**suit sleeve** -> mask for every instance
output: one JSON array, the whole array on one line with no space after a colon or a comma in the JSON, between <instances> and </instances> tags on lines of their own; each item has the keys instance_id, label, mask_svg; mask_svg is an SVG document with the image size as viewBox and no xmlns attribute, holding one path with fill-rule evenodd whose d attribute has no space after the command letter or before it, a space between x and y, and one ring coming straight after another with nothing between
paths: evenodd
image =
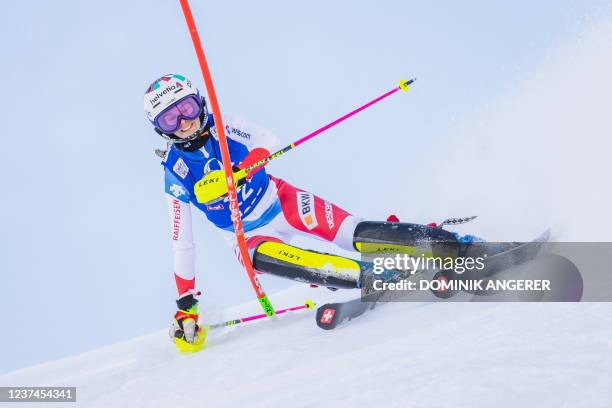
<instances>
[{"instance_id":1,"label":"suit sleeve","mask_svg":"<svg viewBox=\"0 0 612 408\"><path fill-rule=\"evenodd\" d=\"M228 116L225 123L226 135L227 137L245 145L248 149L250 151L256 148L262 148L272 153L280 149L281 147L278 137L272 132L258 125L237 117Z\"/></svg>"},{"instance_id":2,"label":"suit sleeve","mask_svg":"<svg viewBox=\"0 0 612 408\"><path fill-rule=\"evenodd\" d=\"M191 209L189 201L184 198L185 191L182 185L176 183L171 174L166 173L166 198L170 221L170 233L172 242L174 275L179 295L195 288L195 247L193 238Z\"/></svg>"}]
</instances>

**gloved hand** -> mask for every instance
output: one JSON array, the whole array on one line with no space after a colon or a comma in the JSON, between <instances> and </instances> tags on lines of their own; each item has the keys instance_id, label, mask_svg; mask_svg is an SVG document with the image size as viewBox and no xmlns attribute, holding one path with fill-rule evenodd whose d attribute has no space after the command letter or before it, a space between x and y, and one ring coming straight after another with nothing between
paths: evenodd
<instances>
[{"instance_id":1,"label":"gloved hand","mask_svg":"<svg viewBox=\"0 0 612 408\"><path fill-rule=\"evenodd\" d=\"M223 169L212 171L208 173L200 180L195 185L194 190L197 201L204 204L211 204L224 198L228 194L227 181ZM269 156L269 151L263 148L255 148L250 152L238 166L233 166L233 177L237 188L242 186L263 166L258 166L247 173L245 169L265 158Z\"/></svg>"},{"instance_id":2,"label":"gloved hand","mask_svg":"<svg viewBox=\"0 0 612 408\"><path fill-rule=\"evenodd\" d=\"M183 352L195 352L201 350L204 346L206 335L206 329L198 325L199 316L198 311L198 301L196 298L201 292L189 291L180 296L176 303L179 310L175 314L174 319L170 333L178 349Z\"/></svg>"},{"instance_id":3,"label":"gloved hand","mask_svg":"<svg viewBox=\"0 0 612 408\"><path fill-rule=\"evenodd\" d=\"M224 170L214 170L204 175L205 176L198 181L194 187L194 191L198 202L209 205L214 203L224 198L228 193L228 188ZM235 166L233 168L233 177L237 188L245 184L246 180L246 172Z\"/></svg>"}]
</instances>

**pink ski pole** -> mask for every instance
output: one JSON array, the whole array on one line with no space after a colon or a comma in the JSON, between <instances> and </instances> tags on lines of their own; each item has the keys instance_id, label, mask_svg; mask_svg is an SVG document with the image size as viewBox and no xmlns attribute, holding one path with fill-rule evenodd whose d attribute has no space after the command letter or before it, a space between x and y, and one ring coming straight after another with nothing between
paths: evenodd
<instances>
[{"instance_id":1,"label":"pink ski pole","mask_svg":"<svg viewBox=\"0 0 612 408\"><path fill-rule=\"evenodd\" d=\"M244 176L254 169L267 164L274 159L280 156L329 129L369 107L375 104L400 90L407 91L409 90L411 84L417 80L415 79L408 80L401 80L397 87L389 91L365 104L355 109L341 117L318 129L306 135L287 146L281 149L265 158L238 172L238 177Z\"/></svg>"},{"instance_id":2,"label":"pink ski pole","mask_svg":"<svg viewBox=\"0 0 612 408\"><path fill-rule=\"evenodd\" d=\"M256 315L250 316L231 320L219 323L213 324L207 327L209 330L223 327L232 326L268 317L266 314L258 314ZM283 314L287 312L300 310L305 309L313 309L316 305L312 300L308 300L302 305L296 306L274 311L276 315Z\"/></svg>"}]
</instances>

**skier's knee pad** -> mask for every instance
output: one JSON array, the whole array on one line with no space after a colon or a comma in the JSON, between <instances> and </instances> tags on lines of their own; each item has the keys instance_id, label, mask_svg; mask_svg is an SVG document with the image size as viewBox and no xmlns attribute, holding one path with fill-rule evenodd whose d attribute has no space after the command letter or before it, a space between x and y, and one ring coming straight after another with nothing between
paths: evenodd
<instances>
[{"instance_id":1,"label":"skier's knee pad","mask_svg":"<svg viewBox=\"0 0 612 408\"><path fill-rule=\"evenodd\" d=\"M324 286L339 288L357 288L362 268L357 261L339 256L301 249L284 243L267 241L260 244L253 253L253 265L257 270L274 275L302 282L306 282Z\"/></svg>"},{"instance_id":2,"label":"skier's knee pad","mask_svg":"<svg viewBox=\"0 0 612 408\"><path fill-rule=\"evenodd\" d=\"M387 222L371 221L363 221L358 224L354 233L353 244L355 249L363 253L405 253L412 256L456 256L458 249L457 239L453 233L442 229L419 224Z\"/></svg>"}]
</instances>

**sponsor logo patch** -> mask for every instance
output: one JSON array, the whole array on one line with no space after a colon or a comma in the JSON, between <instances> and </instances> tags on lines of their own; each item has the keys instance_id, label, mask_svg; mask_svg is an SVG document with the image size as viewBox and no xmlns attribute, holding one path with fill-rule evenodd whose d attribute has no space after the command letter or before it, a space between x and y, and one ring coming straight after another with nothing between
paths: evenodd
<instances>
[{"instance_id":1,"label":"sponsor logo patch","mask_svg":"<svg viewBox=\"0 0 612 408\"><path fill-rule=\"evenodd\" d=\"M181 185L177 184L172 184L169 189L172 194L177 198L179 198L187 193L186 192L186 191Z\"/></svg>"},{"instance_id":2,"label":"sponsor logo patch","mask_svg":"<svg viewBox=\"0 0 612 408\"><path fill-rule=\"evenodd\" d=\"M335 314L335 309L329 308L326 308L321 316L320 322L323 324L330 324L333 320L333 318Z\"/></svg>"},{"instance_id":3,"label":"sponsor logo patch","mask_svg":"<svg viewBox=\"0 0 612 408\"><path fill-rule=\"evenodd\" d=\"M173 91L174 91L175 94L177 91L177 86L173 85L168 85L164 90L160 92L156 92L155 96L149 100L151 104L154 108L160 105L160 98L161 98L165 95ZM179 83L176 84L180 87L179 88L178 90L182 90L182 85Z\"/></svg>"},{"instance_id":4,"label":"sponsor logo patch","mask_svg":"<svg viewBox=\"0 0 612 408\"><path fill-rule=\"evenodd\" d=\"M326 201L324 202L325 216L329 229L333 230L335 226L334 219L333 208L331 204Z\"/></svg>"},{"instance_id":5,"label":"sponsor logo patch","mask_svg":"<svg viewBox=\"0 0 612 408\"><path fill-rule=\"evenodd\" d=\"M298 255L285 250L279 250L277 254L281 256L281 257L285 257L293 260L300 261L301 259L302 258Z\"/></svg>"},{"instance_id":6,"label":"sponsor logo patch","mask_svg":"<svg viewBox=\"0 0 612 408\"><path fill-rule=\"evenodd\" d=\"M185 162L184 162L182 158L179 158L176 162L173 167L174 172L180 176L181 178L185 179L189 171L189 169Z\"/></svg>"},{"instance_id":7,"label":"sponsor logo patch","mask_svg":"<svg viewBox=\"0 0 612 408\"><path fill-rule=\"evenodd\" d=\"M236 128L226 125L226 132L234 134L242 138L249 140L251 139L251 135L248 133Z\"/></svg>"},{"instance_id":8,"label":"sponsor logo patch","mask_svg":"<svg viewBox=\"0 0 612 408\"><path fill-rule=\"evenodd\" d=\"M176 241L180 238L180 229L181 215L181 211L180 202L177 200L173 200L172 206L173 206L172 232L172 238L175 242Z\"/></svg>"},{"instance_id":9,"label":"sponsor logo patch","mask_svg":"<svg viewBox=\"0 0 612 408\"><path fill-rule=\"evenodd\" d=\"M207 210L212 211L216 210L220 210L224 209L224 205L222 204L218 204L214 205L209 205L207 206Z\"/></svg>"},{"instance_id":10,"label":"sponsor logo patch","mask_svg":"<svg viewBox=\"0 0 612 408\"><path fill-rule=\"evenodd\" d=\"M310 193L306 192L301 192L297 191L297 202L298 212L301 220L303 224L307 229L311 230L316 227L317 227L318 223L315 212L314 203L314 195Z\"/></svg>"}]
</instances>

